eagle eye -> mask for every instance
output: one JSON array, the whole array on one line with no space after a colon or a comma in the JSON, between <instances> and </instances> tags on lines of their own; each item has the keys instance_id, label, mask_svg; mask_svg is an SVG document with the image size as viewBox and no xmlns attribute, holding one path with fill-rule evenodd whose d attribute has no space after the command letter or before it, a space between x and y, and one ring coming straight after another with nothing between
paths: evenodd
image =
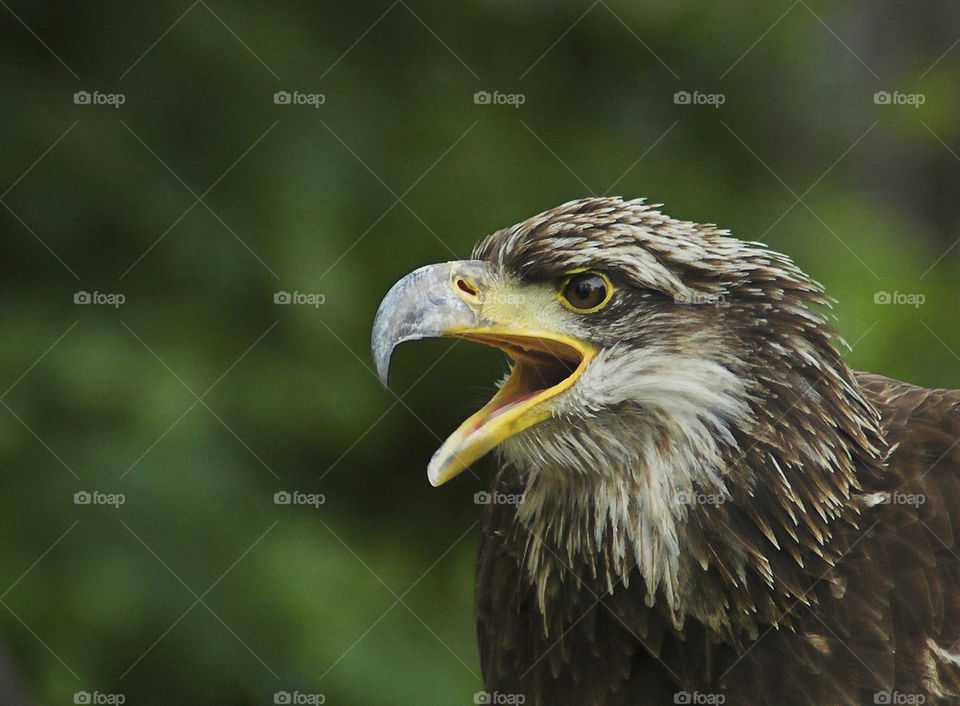
<instances>
[{"instance_id":1,"label":"eagle eye","mask_svg":"<svg viewBox=\"0 0 960 706\"><path fill-rule=\"evenodd\" d=\"M605 276L591 272L582 272L571 275L564 283L560 293L562 302L569 308L579 312L591 312L599 309L607 303L612 295L613 288Z\"/></svg>"}]
</instances>

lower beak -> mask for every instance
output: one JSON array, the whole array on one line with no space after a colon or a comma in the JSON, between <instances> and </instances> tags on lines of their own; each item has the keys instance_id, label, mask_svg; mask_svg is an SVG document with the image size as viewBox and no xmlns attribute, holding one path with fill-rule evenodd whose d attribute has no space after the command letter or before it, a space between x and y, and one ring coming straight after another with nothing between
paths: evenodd
<instances>
[{"instance_id":1,"label":"lower beak","mask_svg":"<svg viewBox=\"0 0 960 706\"><path fill-rule=\"evenodd\" d=\"M461 337L503 349L514 361L510 377L490 401L461 424L434 454L428 466L428 479L434 487L445 483L506 439L552 415L549 401L573 385L596 353L591 345L571 336L534 327L524 322L522 307L518 307L515 316L484 317L484 303L495 277L488 264L481 260L449 262L423 267L409 274L392 287L379 307L373 326L372 351L378 374L385 385L392 351L402 342L433 337Z\"/></svg>"}]
</instances>

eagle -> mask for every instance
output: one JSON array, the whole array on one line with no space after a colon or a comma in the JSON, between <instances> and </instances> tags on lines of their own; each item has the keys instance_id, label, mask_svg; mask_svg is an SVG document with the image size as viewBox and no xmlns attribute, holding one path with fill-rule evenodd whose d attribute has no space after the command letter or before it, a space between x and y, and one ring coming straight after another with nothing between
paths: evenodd
<instances>
[{"instance_id":1,"label":"eagle","mask_svg":"<svg viewBox=\"0 0 960 706\"><path fill-rule=\"evenodd\" d=\"M927 389L848 367L840 352L846 345L827 320L833 300L787 256L716 227L673 219L642 199L604 197L571 201L488 236L476 246L470 259L423 266L399 280L385 296L373 322L372 351L377 371L385 386L392 350L403 341L450 336L498 347L513 361L493 398L452 432L427 465L429 483L440 486L495 448L501 461L483 511L476 573L475 610L486 702L590 706L685 703L768 704L960 703L960 390Z\"/></svg>"}]
</instances>

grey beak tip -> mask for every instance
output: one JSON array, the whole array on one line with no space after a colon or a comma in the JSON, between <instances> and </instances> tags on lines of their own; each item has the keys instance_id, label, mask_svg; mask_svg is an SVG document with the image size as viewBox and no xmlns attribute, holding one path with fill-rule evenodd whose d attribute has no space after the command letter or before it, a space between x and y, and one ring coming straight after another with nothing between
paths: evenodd
<instances>
[{"instance_id":1,"label":"grey beak tip","mask_svg":"<svg viewBox=\"0 0 960 706\"><path fill-rule=\"evenodd\" d=\"M388 384L388 372L393 350L402 342L442 336L453 326L475 325L478 316L450 287L452 268L470 268L481 279L487 267L484 263L469 261L456 261L424 266L407 275L392 286L382 301L375 316L371 338L371 349L377 375L385 388Z\"/></svg>"},{"instance_id":2,"label":"grey beak tip","mask_svg":"<svg viewBox=\"0 0 960 706\"><path fill-rule=\"evenodd\" d=\"M376 315L371 340L371 351L377 376L384 387L388 386L389 367L393 351L401 341L393 307L397 297L391 290L380 307Z\"/></svg>"},{"instance_id":3,"label":"grey beak tip","mask_svg":"<svg viewBox=\"0 0 960 706\"><path fill-rule=\"evenodd\" d=\"M385 389L388 385L389 364L392 352L392 348L383 334L376 326L375 328L371 348L376 374Z\"/></svg>"}]
</instances>

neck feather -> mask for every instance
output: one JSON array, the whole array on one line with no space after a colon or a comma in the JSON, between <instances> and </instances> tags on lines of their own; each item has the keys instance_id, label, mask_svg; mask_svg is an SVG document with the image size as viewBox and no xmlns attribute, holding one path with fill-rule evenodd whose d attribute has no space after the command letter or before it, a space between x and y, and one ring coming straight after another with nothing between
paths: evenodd
<instances>
[{"instance_id":1,"label":"neck feather","mask_svg":"<svg viewBox=\"0 0 960 706\"><path fill-rule=\"evenodd\" d=\"M775 619L756 606L749 594L761 589L775 599L763 603L774 612L791 597L796 600L803 570L838 558L847 547L832 539L837 522L857 523L857 468L881 466L876 411L866 402L839 356L771 378L762 363L741 369L706 358L659 355L616 346L602 352L554 417L505 441L501 453L525 475L524 499L516 516L525 538L525 572L535 585L542 613L568 570L582 572L611 592L628 588L631 581L641 581L647 606L662 602L678 628L691 616L720 633L754 632L757 621ZM785 552L793 559L786 573L775 556Z\"/></svg>"}]
</instances>

